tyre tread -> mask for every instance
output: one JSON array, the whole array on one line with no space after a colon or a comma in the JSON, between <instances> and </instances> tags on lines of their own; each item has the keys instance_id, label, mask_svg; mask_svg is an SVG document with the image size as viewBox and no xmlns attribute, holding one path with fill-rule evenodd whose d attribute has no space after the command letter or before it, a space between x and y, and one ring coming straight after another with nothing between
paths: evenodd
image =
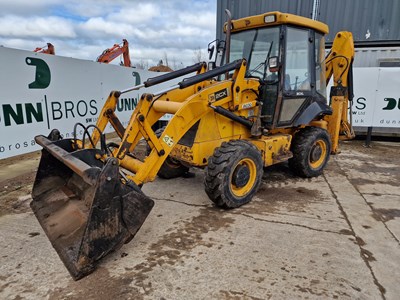
<instances>
[{"instance_id":1,"label":"tyre tread","mask_svg":"<svg viewBox=\"0 0 400 300\"><path fill-rule=\"evenodd\" d=\"M224 190L225 184L224 180L226 175L230 173L230 162L234 159L242 152L255 151L258 153L258 149L251 143L243 140L231 140L231 141L222 143L220 147L216 148L213 155L208 160L208 164L206 168L204 183L206 192L211 201L215 203L217 206L225 208L231 208L240 206L250 201L253 195L245 202L239 204L234 201L225 195ZM260 153L259 162L261 166L261 175L258 176L256 184L256 191L261 182L262 170L262 162L261 155Z\"/></svg>"},{"instance_id":2,"label":"tyre tread","mask_svg":"<svg viewBox=\"0 0 400 300\"><path fill-rule=\"evenodd\" d=\"M318 127L306 127L298 132L294 137L292 142L291 149L293 156L289 161L289 166L292 171L297 175L301 177L308 178L319 176L323 171L329 159L331 146L330 138L326 130ZM327 157L325 163L321 167L316 170L311 169L309 165L308 157L308 153L312 144L319 138L324 139L328 146L327 153Z\"/></svg>"}]
</instances>

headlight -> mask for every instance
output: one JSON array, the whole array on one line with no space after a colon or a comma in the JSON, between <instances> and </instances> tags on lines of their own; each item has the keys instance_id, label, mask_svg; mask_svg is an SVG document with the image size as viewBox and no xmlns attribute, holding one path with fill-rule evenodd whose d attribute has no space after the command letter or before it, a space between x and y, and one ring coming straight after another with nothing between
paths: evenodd
<instances>
[{"instance_id":1,"label":"headlight","mask_svg":"<svg viewBox=\"0 0 400 300\"><path fill-rule=\"evenodd\" d=\"M271 15L266 15L264 18L264 22L267 23L272 23L276 22L276 18L275 14Z\"/></svg>"}]
</instances>

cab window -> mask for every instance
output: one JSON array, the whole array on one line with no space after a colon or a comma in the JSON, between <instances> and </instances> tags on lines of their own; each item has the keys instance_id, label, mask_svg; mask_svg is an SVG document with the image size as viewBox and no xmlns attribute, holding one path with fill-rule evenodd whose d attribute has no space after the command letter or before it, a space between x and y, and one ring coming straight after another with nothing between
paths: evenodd
<instances>
[{"instance_id":1,"label":"cab window","mask_svg":"<svg viewBox=\"0 0 400 300\"><path fill-rule=\"evenodd\" d=\"M286 60L285 81L290 83L285 85L285 91L311 91L310 53L309 30L306 30L288 27L287 30L286 54L285 58Z\"/></svg>"},{"instance_id":2,"label":"cab window","mask_svg":"<svg viewBox=\"0 0 400 300\"><path fill-rule=\"evenodd\" d=\"M315 62L316 70L316 88L317 92L326 97L326 85L325 64L325 40L323 35L318 33L315 33L315 54L316 64Z\"/></svg>"},{"instance_id":3,"label":"cab window","mask_svg":"<svg viewBox=\"0 0 400 300\"><path fill-rule=\"evenodd\" d=\"M268 70L266 66L268 56L270 57L279 55L279 27L269 27L265 28L253 29L235 33L232 34L231 39L231 44L230 61L245 58L248 63L247 73L246 76L256 77L263 79L271 75L270 73L265 74Z\"/></svg>"}]
</instances>

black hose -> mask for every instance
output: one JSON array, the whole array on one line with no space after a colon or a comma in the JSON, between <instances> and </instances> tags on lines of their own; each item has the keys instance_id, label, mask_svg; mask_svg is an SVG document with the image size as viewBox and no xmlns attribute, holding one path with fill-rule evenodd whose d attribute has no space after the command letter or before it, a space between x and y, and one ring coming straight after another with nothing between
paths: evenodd
<instances>
[{"instance_id":1,"label":"black hose","mask_svg":"<svg viewBox=\"0 0 400 300\"><path fill-rule=\"evenodd\" d=\"M83 124L78 122L79 123L77 123L74 125L73 136L74 145L77 150L78 147L77 142L76 131L78 126L81 126L84 130L86 129L84 125ZM84 142L83 145L84 147Z\"/></svg>"},{"instance_id":2,"label":"black hose","mask_svg":"<svg viewBox=\"0 0 400 300\"><path fill-rule=\"evenodd\" d=\"M205 66L205 62L201 62L176 71L175 71L155 77L147 79L144 83L143 83L145 87L148 87L176 78L201 70L202 67Z\"/></svg>"},{"instance_id":3,"label":"black hose","mask_svg":"<svg viewBox=\"0 0 400 300\"><path fill-rule=\"evenodd\" d=\"M96 125L92 124L91 124L85 128L84 136L83 137L83 142L86 134L87 134L90 142L93 148L95 148L94 142L93 141L88 130L91 128L93 128L97 130L99 134L100 138L100 143L101 151L104 153L108 153L108 149L106 146L105 136L100 129Z\"/></svg>"},{"instance_id":4,"label":"black hose","mask_svg":"<svg viewBox=\"0 0 400 300\"><path fill-rule=\"evenodd\" d=\"M89 128L93 128L97 130L100 136L100 138L101 150L105 153L109 153L108 149L106 145L105 137L102 132L96 125L92 124L86 127L81 123L77 122L74 126L73 135L73 139L75 147L76 148L78 148L77 141L77 127L80 126L83 128L84 132L83 131L82 142L82 146L84 149L86 136L87 135L89 140L92 147L95 148L96 146L93 141L89 132Z\"/></svg>"},{"instance_id":5,"label":"black hose","mask_svg":"<svg viewBox=\"0 0 400 300\"><path fill-rule=\"evenodd\" d=\"M195 84L203 81L217 76L236 69L239 69L242 64L243 60L244 59L238 59L240 60L236 60L231 63L225 65L211 70L207 72L194 76L184 80L182 82L178 83L180 89L182 89Z\"/></svg>"}]
</instances>

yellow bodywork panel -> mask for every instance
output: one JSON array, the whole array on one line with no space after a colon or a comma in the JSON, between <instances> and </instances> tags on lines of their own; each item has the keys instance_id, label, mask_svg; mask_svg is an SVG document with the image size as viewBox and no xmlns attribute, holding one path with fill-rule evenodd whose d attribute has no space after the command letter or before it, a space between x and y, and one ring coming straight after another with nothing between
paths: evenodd
<instances>
[{"instance_id":1,"label":"yellow bodywork panel","mask_svg":"<svg viewBox=\"0 0 400 300\"><path fill-rule=\"evenodd\" d=\"M250 137L250 132L248 128L232 120L217 113L210 109L199 121L199 125L195 134L193 145L187 146L178 143L171 151L170 156L194 166L201 167L206 166L208 158L213 154L214 150L224 142L234 139L246 139ZM236 110L235 114L247 118L256 117L259 107L256 100L257 95L251 90L257 90L259 83L255 80L242 80L241 82L233 87L236 93L232 93L231 89L227 88L227 84L223 82L219 84L215 84L206 89L208 94L207 98L209 103L214 105L218 105L228 110ZM224 94L226 88L226 97L216 101L214 94ZM234 102L231 97L237 98L237 104L233 108L230 104Z\"/></svg>"},{"instance_id":2,"label":"yellow bodywork panel","mask_svg":"<svg viewBox=\"0 0 400 300\"><path fill-rule=\"evenodd\" d=\"M300 16L295 15L276 11L274 12L270 12L263 14L247 17L235 20L232 20L232 27L231 32L235 32L249 29L263 27L280 25L285 24L309 28L313 29L325 34L329 33L329 29L327 25L321 22ZM225 33L226 31L227 22L224 26Z\"/></svg>"},{"instance_id":3,"label":"yellow bodywork panel","mask_svg":"<svg viewBox=\"0 0 400 300\"><path fill-rule=\"evenodd\" d=\"M265 167L270 166L274 164L286 161L293 156L290 150L290 147L292 136L288 134L276 134L271 136L263 136L258 139L249 139L248 141L252 143L261 151L263 159L264 165Z\"/></svg>"},{"instance_id":4,"label":"yellow bodywork panel","mask_svg":"<svg viewBox=\"0 0 400 300\"><path fill-rule=\"evenodd\" d=\"M218 132L214 130L207 138L211 137L213 134L214 140L205 139L204 131L198 130L195 141L192 147L181 145L179 144L175 146L170 155L175 158L192 166L201 167L206 167L209 157L213 155L215 149L221 146L222 143L230 140L237 139L246 140L254 144L260 151L263 159L264 167L285 161L292 157L290 150L292 135L288 134L277 134L270 136L263 136L257 139L253 139L249 136L249 132L242 126L234 125L234 127L243 127L241 128L237 128L238 135L228 135L217 138ZM231 133L233 129L232 126L229 126ZM221 116L215 116L219 118Z\"/></svg>"},{"instance_id":5,"label":"yellow bodywork panel","mask_svg":"<svg viewBox=\"0 0 400 300\"><path fill-rule=\"evenodd\" d=\"M175 158L194 166L203 167L207 165L208 158L213 154L215 149L223 143L233 139L241 139L245 137L249 137L249 130L243 126L223 116L217 114L213 111L211 111L203 117L200 121L193 144L191 147L178 144L173 148L170 155Z\"/></svg>"}]
</instances>

